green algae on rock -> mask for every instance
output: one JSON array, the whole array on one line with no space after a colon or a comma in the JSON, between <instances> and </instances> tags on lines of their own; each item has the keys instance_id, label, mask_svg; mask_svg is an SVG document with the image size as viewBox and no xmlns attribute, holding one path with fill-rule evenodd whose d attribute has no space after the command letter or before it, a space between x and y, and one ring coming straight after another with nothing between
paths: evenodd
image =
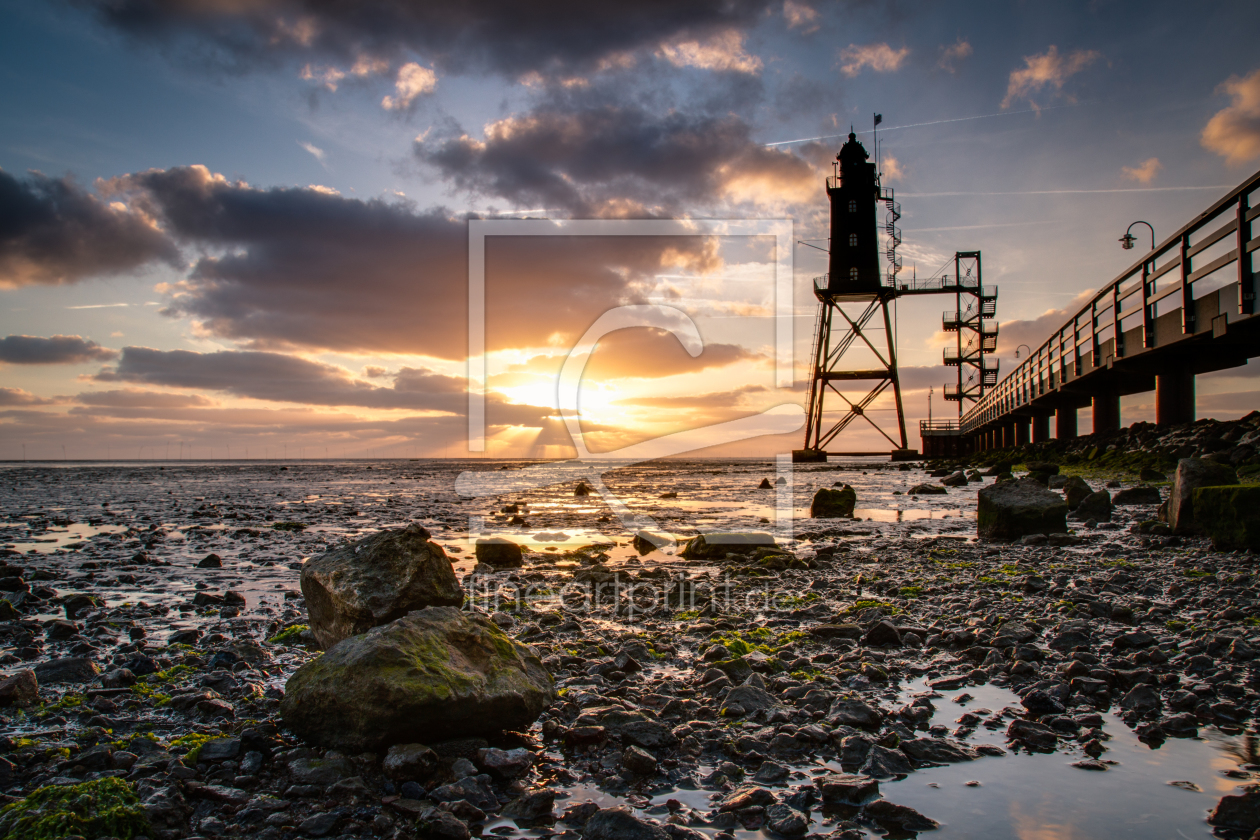
<instances>
[{"instance_id":1,"label":"green algae on rock","mask_svg":"<svg viewBox=\"0 0 1260 840\"><path fill-rule=\"evenodd\" d=\"M429 607L345 640L296 671L289 681L280 711L286 725L309 742L344 750L367 751L404 743L431 743L446 739L528 728L556 696L553 681L532 649L514 641L486 617L449 607Z\"/></svg>"},{"instance_id":2,"label":"green algae on rock","mask_svg":"<svg viewBox=\"0 0 1260 840\"><path fill-rule=\"evenodd\" d=\"M852 487L846 484L841 489L827 488L820 488L815 494L811 503L810 518L851 518L857 501L856 492Z\"/></svg>"},{"instance_id":3,"label":"green algae on rock","mask_svg":"<svg viewBox=\"0 0 1260 840\"><path fill-rule=\"evenodd\" d=\"M110 837L126 840L147 833L149 826L143 809L132 785L118 778L107 778L73 785L42 787L21 800L0 808L0 835L11 840L55 840L76 835L89 839Z\"/></svg>"},{"instance_id":4,"label":"green algae on rock","mask_svg":"<svg viewBox=\"0 0 1260 840\"><path fill-rule=\"evenodd\" d=\"M1193 492L1194 522L1211 538L1214 551L1228 551L1240 549L1260 549L1260 485L1234 485L1233 486L1199 487Z\"/></svg>"}]
</instances>

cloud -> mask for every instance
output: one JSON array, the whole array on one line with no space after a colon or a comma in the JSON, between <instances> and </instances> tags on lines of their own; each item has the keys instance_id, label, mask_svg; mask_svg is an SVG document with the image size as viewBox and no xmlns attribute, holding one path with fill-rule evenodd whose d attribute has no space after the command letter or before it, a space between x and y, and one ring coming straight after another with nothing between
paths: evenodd
<instances>
[{"instance_id":1,"label":"cloud","mask_svg":"<svg viewBox=\"0 0 1260 840\"><path fill-rule=\"evenodd\" d=\"M956 72L958 63L973 54L973 49L969 42L959 37L955 43L943 48L937 66L951 74Z\"/></svg>"},{"instance_id":2,"label":"cloud","mask_svg":"<svg viewBox=\"0 0 1260 840\"><path fill-rule=\"evenodd\" d=\"M802 34L809 34L817 30L819 14L815 9L804 3L793 0L785 0L783 7L783 14L789 29L801 29Z\"/></svg>"},{"instance_id":3,"label":"cloud","mask_svg":"<svg viewBox=\"0 0 1260 840\"><path fill-rule=\"evenodd\" d=\"M1245 77L1232 76L1219 88L1233 99L1231 105L1216 113L1204 127L1200 141L1205 148L1225 158L1230 165L1240 164L1260 156L1260 68Z\"/></svg>"},{"instance_id":4,"label":"cloud","mask_svg":"<svg viewBox=\"0 0 1260 840\"><path fill-rule=\"evenodd\" d=\"M736 30L732 29L714 35L705 41L692 39L663 44L658 48L658 54L675 67L694 67L706 70L752 74L758 74L763 67L761 59L746 52L743 45L744 35Z\"/></svg>"},{"instance_id":5,"label":"cloud","mask_svg":"<svg viewBox=\"0 0 1260 840\"><path fill-rule=\"evenodd\" d=\"M88 406L132 408L181 408L214 406L213 401L201 395L191 394L180 394L131 388L127 389L79 393L74 398L75 403Z\"/></svg>"},{"instance_id":6,"label":"cloud","mask_svg":"<svg viewBox=\"0 0 1260 840\"><path fill-rule=\"evenodd\" d=\"M893 155L885 153L880 159L880 163L883 177L890 180L898 180L904 178L904 171L899 161Z\"/></svg>"},{"instance_id":7,"label":"cloud","mask_svg":"<svg viewBox=\"0 0 1260 840\"><path fill-rule=\"evenodd\" d=\"M23 389L17 388L0 387L0 407L35 406L57 404L58 400L39 397Z\"/></svg>"},{"instance_id":8,"label":"cloud","mask_svg":"<svg viewBox=\"0 0 1260 840\"><path fill-rule=\"evenodd\" d=\"M850 77L858 75L863 69L868 67L876 72L895 72L901 67L911 50L907 46L895 51L886 43L859 45L851 44L839 52L840 69L843 74Z\"/></svg>"},{"instance_id":9,"label":"cloud","mask_svg":"<svg viewBox=\"0 0 1260 840\"><path fill-rule=\"evenodd\" d=\"M178 266L181 261L174 243L143 214L120 204L105 202L85 191L68 178L54 179L33 171L23 181L0 169L0 288L15 288L31 285L61 285L89 277L127 273L155 260Z\"/></svg>"},{"instance_id":10,"label":"cloud","mask_svg":"<svg viewBox=\"0 0 1260 840\"><path fill-rule=\"evenodd\" d=\"M761 394L770 391L765 386L750 385L733 390L690 395L668 396L640 396L616 400L611 404L638 407L681 408L698 408L713 409L732 408L743 405L746 397L752 394Z\"/></svg>"},{"instance_id":11,"label":"cloud","mask_svg":"<svg viewBox=\"0 0 1260 840\"><path fill-rule=\"evenodd\" d=\"M1091 50L1078 50L1067 56L1060 56L1055 45L1051 45L1045 54L1024 57L1025 67L1012 71L1009 77L1007 92L1000 106L1005 109L1018 99L1027 99L1034 109L1038 107L1032 96L1050 88L1055 93L1060 93L1067 79L1080 72L1102 56L1099 52Z\"/></svg>"},{"instance_id":12,"label":"cloud","mask_svg":"<svg viewBox=\"0 0 1260 840\"><path fill-rule=\"evenodd\" d=\"M136 173L109 181L103 188L152 214L174 238L204 252L185 280L167 287L169 317L191 317L202 334L251 343L254 349L305 349L360 353L403 353L461 360L467 353L466 319L468 267L467 221L438 208L420 211L409 203L348 198L310 188L256 188L195 166ZM637 300L635 290L667 267L703 270L715 266L714 243L703 237L556 237L489 237L487 251L488 349L546 346L581 334L607 307Z\"/></svg>"},{"instance_id":13,"label":"cloud","mask_svg":"<svg viewBox=\"0 0 1260 840\"><path fill-rule=\"evenodd\" d=\"M324 163L326 154L325 151L308 142L302 141L298 141L298 145L313 156L322 164Z\"/></svg>"},{"instance_id":14,"label":"cloud","mask_svg":"<svg viewBox=\"0 0 1260 840\"><path fill-rule=\"evenodd\" d=\"M118 352L76 335L55 335L49 338L21 335L10 335L0 340L0 362L11 364L72 364L113 359L118 356Z\"/></svg>"},{"instance_id":15,"label":"cloud","mask_svg":"<svg viewBox=\"0 0 1260 840\"><path fill-rule=\"evenodd\" d=\"M1163 167L1157 157L1151 157L1135 167L1126 166L1122 167L1122 173L1125 178L1145 184L1149 184Z\"/></svg>"},{"instance_id":16,"label":"cloud","mask_svg":"<svg viewBox=\"0 0 1260 840\"><path fill-rule=\"evenodd\" d=\"M753 24L777 0L699 0L680 4L674 0L636 0L632 2L523 4L501 0L470 0L458 3L424 3L405 0L360 0L354 3L332 3L316 0L82 0L105 24L135 37L162 45L168 52L237 71L273 66L282 61L329 61L342 65L385 61L395 66L418 54L447 72L487 70L515 78L531 70L564 77L592 70L622 54L688 38L702 44L718 33Z\"/></svg>"},{"instance_id":17,"label":"cloud","mask_svg":"<svg viewBox=\"0 0 1260 840\"><path fill-rule=\"evenodd\" d=\"M504 198L519 207L559 208L578 217L664 214L727 200L765 204L803 199L817 193L817 175L811 163L791 151L770 149L751 139L752 128L738 117L670 112L660 117L635 106L592 105L574 108L545 105L533 111L492 122L484 128L484 141L466 134L439 142L418 142L414 148L417 159L433 167L458 188L474 194Z\"/></svg>"},{"instance_id":18,"label":"cloud","mask_svg":"<svg viewBox=\"0 0 1260 840\"><path fill-rule=\"evenodd\" d=\"M405 110L411 107L418 97L430 93L436 88L437 78L433 70L412 62L403 65L398 71L395 87L396 96L386 95L382 100L382 107L388 110Z\"/></svg>"}]
</instances>

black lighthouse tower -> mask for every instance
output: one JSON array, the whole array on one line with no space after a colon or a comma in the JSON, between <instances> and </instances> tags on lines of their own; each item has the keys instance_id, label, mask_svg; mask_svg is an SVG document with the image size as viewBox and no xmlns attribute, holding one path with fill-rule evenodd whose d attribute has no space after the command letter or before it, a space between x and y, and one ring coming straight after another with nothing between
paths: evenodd
<instances>
[{"instance_id":1,"label":"black lighthouse tower","mask_svg":"<svg viewBox=\"0 0 1260 840\"><path fill-rule=\"evenodd\" d=\"M836 176L827 181L827 192L830 202L830 253L827 292L833 295L878 295L881 289L879 246L877 235L877 202L880 196L875 164L869 161L869 154L851 132L837 156Z\"/></svg>"}]
</instances>

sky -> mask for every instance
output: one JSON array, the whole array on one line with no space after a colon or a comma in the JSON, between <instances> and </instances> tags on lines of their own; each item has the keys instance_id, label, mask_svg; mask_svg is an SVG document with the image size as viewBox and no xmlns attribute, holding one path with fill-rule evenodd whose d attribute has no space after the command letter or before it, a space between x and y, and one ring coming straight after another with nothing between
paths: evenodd
<instances>
[{"instance_id":1,"label":"sky","mask_svg":"<svg viewBox=\"0 0 1260 840\"><path fill-rule=\"evenodd\" d=\"M272 0L0 0L0 459L469 456L469 221L533 218L542 234L485 238L484 333L485 453L491 457L569 457L574 451L564 418L579 423L587 451L608 454L673 433L715 427L701 442L723 441L721 423L768 432L788 406L804 404L816 309L811 280L826 271L826 175L850 128L873 154L872 114L879 114L880 177L901 204L903 276L932 277L959 251L981 250L985 283L997 285L1003 372L1134 261L1116 240L1139 218L1164 238L1260 168L1260 5L1250 2L879 3L731 0L558 3ZM899 300L895 329L911 447L920 421L958 415L939 395L954 371L942 366L944 297ZM784 264L774 236L630 233L638 220L790 220L793 301L776 298L776 264ZM559 401L558 372L590 327L618 306L660 306L666 320L611 332L573 359L583 372L577 410ZM1255 407L1255 364L1198 377L1198 416L1238 417ZM801 446L802 432L756 435L695 453L768 457ZM791 383L776 375L776 311L792 315ZM882 448L873 430L857 423L832 446L845 451ZM1153 393L1124 398L1123 423L1153 419ZM565 236L563 220L615 220L607 235ZM660 327L696 329L702 350ZM885 425L894 416L885 400L871 414Z\"/></svg>"}]
</instances>

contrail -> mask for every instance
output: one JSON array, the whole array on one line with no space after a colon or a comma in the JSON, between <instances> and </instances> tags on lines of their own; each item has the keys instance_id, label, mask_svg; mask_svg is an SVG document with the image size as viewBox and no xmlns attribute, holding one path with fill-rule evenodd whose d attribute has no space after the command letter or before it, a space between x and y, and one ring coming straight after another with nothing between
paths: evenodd
<instances>
[{"instance_id":1,"label":"contrail","mask_svg":"<svg viewBox=\"0 0 1260 840\"><path fill-rule=\"evenodd\" d=\"M1042 190L998 192L964 192L960 191L921 193L916 194L910 193L901 194L901 198L954 197L967 196L1011 196L1034 195L1079 194L1136 193L1163 191L1230 190L1234 185L1203 185L1201 186L1176 186L1133 188Z\"/></svg>"},{"instance_id":2,"label":"contrail","mask_svg":"<svg viewBox=\"0 0 1260 840\"><path fill-rule=\"evenodd\" d=\"M993 117L1031 113L1039 113L1043 111L1071 107L1084 103L1073 103L1063 105L1014 111L1006 111L997 113L939 120L896 126L889 126L882 130L887 131L940 124L974 120ZM847 136L848 132L837 134L768 143L763 144L767 147L771 147L843 137ZM866 130L854 133L861 134L873 133L872 131Z\"/></svg>"}]
</instances>

